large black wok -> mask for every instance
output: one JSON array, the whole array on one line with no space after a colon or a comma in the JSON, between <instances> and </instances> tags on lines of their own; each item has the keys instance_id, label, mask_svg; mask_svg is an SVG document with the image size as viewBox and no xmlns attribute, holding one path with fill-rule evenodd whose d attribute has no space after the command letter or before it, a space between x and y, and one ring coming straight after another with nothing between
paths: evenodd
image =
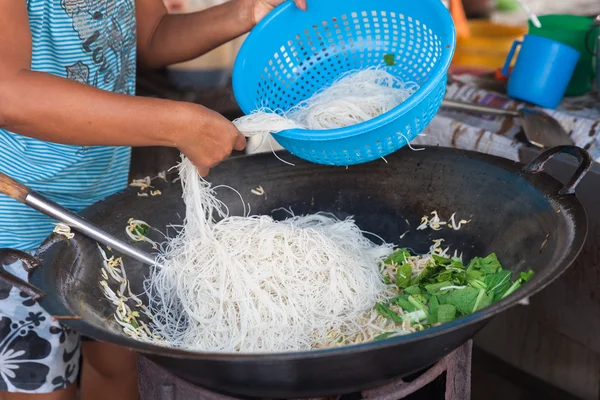
<instances>
[{"instance_id":1,"label":"large black wok","mask_svg":"<svg viewBox=\"0 0 600 400\"><path fill-rule=\"evenodd\" d=\"M389 241L407 246L418 252L427 252L432 239L443 238L451 248L463 251L466 258L496 252L504 267L517 272L531 268L536 272L533 280L508 298L482 311L448 324L415 334L357 346L310 352L265 355L213 354L170 349L134 341L123 335L112 317L114 307L103 298L99 286L101 259L95 243L79 234L72 241L53 234L38 252L39 266L32 271L31 282L45 294L40 304L53 315L82 316L80 320L64 320L64 324L92 338L132 348L181 377L206 388L232 395L273 398L294 398L343 393L369 388L429 366L473 336L493 316L542 289L559 276L577 256L585 240L587 228L585 211L572 192L592 163L587 152L574 147L561 147L545 153L528 167L488 155L433 147L421 152L401 150L387 159L345 169L309 164L282 152L281 157L295 162L295 168L284 164L270 154L231 159L214 170L210 178L213 183L228 185L240 191L254 213L267 214L280 207L290 208L297 214L327 211L342 217L354 215L359 226ZM144 220L164 232L167 225L181 223L184 211L180 185L164 184L161 197L139 198L134 187L100 202L84 212L84 216L116 236L126 239L124 229L130 217ZM557 153L568 153L578 158L581 164L566 187L541 171L544 163ZM415 231L421 217L435 210L447 218L456 211L458 218L472 218L472 222L458 231ZM148 267L130 259L124 260L134 291L140 292L142 277L148 274ZM237 194L220 188L218 192L234 215L244 210ZM265 196L252 195L250 190L260 185L265 189ZM400 236L408 229L412 230L400 241Z\"/></svg>"}]
</instances>

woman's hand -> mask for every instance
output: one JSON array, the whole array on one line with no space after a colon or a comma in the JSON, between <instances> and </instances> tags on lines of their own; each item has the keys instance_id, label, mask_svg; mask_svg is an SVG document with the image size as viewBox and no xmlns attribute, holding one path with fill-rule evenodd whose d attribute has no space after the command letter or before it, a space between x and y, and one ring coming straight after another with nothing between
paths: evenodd
<instances>
[{"instance_id":1,"label":"woman's hand","mask_svg":"<svg viewBox=\"0 0 600 400\"><path fill-rule=\"evenodd\" d=\"M191 104L189 115L182 115L181 123L177 130L175 146L188 157L197 168L200 175L204 176L208 175L210 169L229 157L233 149L240 151L244 149L246 144L245 138L232 123L218 113L203 107Z\"/></svg>"},{"instance_id":2,"label":"woman's hand","mask_svg":"<svg viewBox=\"0 0 600 400\"><path fill-rule=\"evenodd\" d=\"M259 22L270 12L276 7L286 0L239 0L242 5L247 11L249 16L251 16L253 25L255 25ZM307 10L306 0L294 0L295 5L302 10ZM327 1L325 0L319 0L322 1Z\"/></svg>"}]
</instances>

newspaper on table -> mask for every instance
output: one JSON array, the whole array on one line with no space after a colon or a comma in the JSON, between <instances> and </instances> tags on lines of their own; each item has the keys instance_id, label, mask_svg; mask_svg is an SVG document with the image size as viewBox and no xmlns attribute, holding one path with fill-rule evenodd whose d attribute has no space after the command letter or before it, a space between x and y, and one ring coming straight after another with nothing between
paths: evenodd
<instances>
[{"instance_id":1,"label":"newspaper on table","mask_svg":"<svg viewBox=\"0 0 600 400\"><path fill-rule=\"evenodd\" d=\"M412 143L444 146L478 151L518 161L520 146L527 145L522 131L521 122L518 118L508 116L486 115L441 109L424 133L426 136L419 136ZM595 93L581 97L566 98L556 110L542 109L548 114L557 120L578 146L587 150L596 161L600 161L600 103ZM516 110L525 106L534 107L521 102L512 100L501 94L470 85L468 76L447 86L446 99L499 108Z\"/></svg>"}]
</instances>

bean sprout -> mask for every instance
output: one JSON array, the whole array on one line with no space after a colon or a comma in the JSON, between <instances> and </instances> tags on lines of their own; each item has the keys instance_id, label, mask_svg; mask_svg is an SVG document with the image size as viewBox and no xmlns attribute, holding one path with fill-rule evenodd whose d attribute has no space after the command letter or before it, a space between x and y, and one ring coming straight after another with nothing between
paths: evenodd
<instances>
[{"instance_id":1,"label":"bean sprout","mask_svg":"<svg viewBox=\"0 0 600 400\"><path fill-rule=\"evenodd\" d=\"M72 239L75 235L71 231L70 227L67 225L63 223L57 223L53 231L55 233L64 236L68 239Z\"/></svg>"}]
</instances>

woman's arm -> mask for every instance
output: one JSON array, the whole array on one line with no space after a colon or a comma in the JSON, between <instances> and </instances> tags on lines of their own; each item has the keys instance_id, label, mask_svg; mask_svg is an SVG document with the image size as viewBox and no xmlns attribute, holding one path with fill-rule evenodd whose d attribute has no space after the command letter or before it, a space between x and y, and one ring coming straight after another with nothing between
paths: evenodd
<instances>
[{"instance_id":1,"label":"woman's arm","mask_svg":"<svg viewBox=\"0 0 600 400\"><path fill-rule=\"evenodd\" d=\"M48 74L30 70L31 56L31 37L25 1L0 0L0 54L0 127L24 135L52 142L79 145L91 145L170 146L180 148L199 168L201 173L207 173L209 168L226 158L233 148L243 149L245 142L243 137L231 123L218 114L198 105L156 99L140 98L112 93Z\"/></svg>"},{"instance_id":2,"label":"woman's arm","mask_svg":"<svg viewBox=\"0 0 600 400\"><path fill-rule=\"evenodd\" d=\"M252 29L256 23L283 0L231 0L223 4L198 12L186 14L175 14L169 15L162 0L136 0L136 11L138 31L138 52L141 62L148 67L160 67L196 58L225 43L238 37ZM306 10L306 0L294 0L297 6Z\"/></svg>"}]
</instances>

